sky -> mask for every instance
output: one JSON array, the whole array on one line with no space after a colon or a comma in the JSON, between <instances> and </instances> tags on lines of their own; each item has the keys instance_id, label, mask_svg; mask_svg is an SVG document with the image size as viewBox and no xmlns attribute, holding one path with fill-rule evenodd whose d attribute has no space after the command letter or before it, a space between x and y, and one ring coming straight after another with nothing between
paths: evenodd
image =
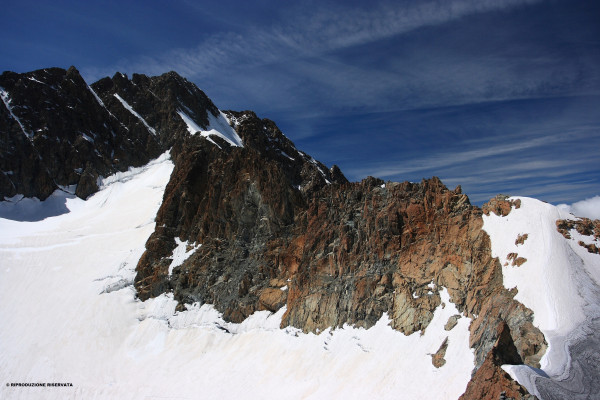
<instances>
[{"instance_id":1,"label":"sky","mask_svg":"<svg viewBox=\"0 0 600 400\"><path fill-rule=\"evenodd\" d=\"M570 204L600 196L600 2L588 0L505 0L297 1L291 2L222 0L218 2L198 1L57 1L0 0L2 15L0 49L0 70L25 72L41 68L76 66L89 84L117 72L156 75L173 70L195 83L222 109L253 110L261 117L272 119L298 147L329 166L337 164L351 181L357 181L370 175L393 181L416 181L438 175L451 190L459 184L474 204L480 204L497 194L530 196L555 204Z\"/></svg>"}]
</instances>

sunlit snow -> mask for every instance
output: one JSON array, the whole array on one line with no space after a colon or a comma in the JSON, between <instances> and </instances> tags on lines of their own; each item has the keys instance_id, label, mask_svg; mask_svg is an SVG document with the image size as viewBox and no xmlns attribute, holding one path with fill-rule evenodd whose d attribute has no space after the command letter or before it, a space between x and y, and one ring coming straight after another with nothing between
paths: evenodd
<instances>
[{"instance_id":1,"label":"sunlit snow","mask_svg":"<svg viewBox=\"0 0 600 400\"><path fill-rule=\"evenodd\" d=\"M208 112L209 125L205 130L187 114L179 109L178 113L187 126L188 132L192 135L199 133L204 137L205 137L214 144L218 146L210 137L212 135L219 136L233 146L243 147L243 143L241 139L229 124L227 118L223 112L219 111L219 115L215 117L212 113Z\"/></svg>"},{"instance_id":2,"label":"sunlit snow","mask_svg":"<svg viewBox=\"0 0 600 400\"><path fill-rule=\"evenodd\" d=\"M493 255L498 257L503 267L504 287L518 289L515 299L534 311L534 323L543 333L550 346L541 361L543 373L558 381L569 381L572 359L569 347L582 340L588 335L594 320L600 317L600 256L589 252L577 243L581 240L592 242L593 238L584 238L574 230L570 231L573 239L565 239L557 230L556 221L560 219L574 219L573 215L552 205L530 198L520 197L521 206L504 217L494 215L484 216L484 229L490 235ZM536 371L530 368L521 366L505 366L507 370L533 393L538 394L535 387ZM520 266L513 266L507 256L511 253L516 253L527 260ZM517 237L524 234L528 235L523 244L516 244Z\"/></svg>"},{"instance_id":3,"label":"sunlit snow","mask_svg":"<svg viewBox=\"0 0 600 400\"><path fill-rule=\"evenodd\" d=\"M0 219L0 320L0 398L105 398L109 399L184 398L356 398L455 399L464 391L474 364L473 352L468 348L470 319L463 317L449 333L442 328L456 310L444 288L439 292L446 307L439 307L426 331L407 336L391 329L387 315L369 330L346 327L307 335L294 328L279 328L284 309L274 314L265 311L256 313L241 324L227 323L211 305L190 305L185 312L175 312L176 303L170 293L144 302L137 301L132 285L136 264L144 249L144 243L155 228L154 218L174 164L166 155L146 166L105 178L100 191L85 201L74 197L65 197L66 213L36 222L24 222ZM69 382L74 387L46 388L16 388L3 386L11 382ZM449 341L445 365L436 370L430 358L447 336ZM186 246L173 260L185 257L189 251Z\"/></svg>"},{"instance_id":4,"label":"sunlit snow","mask_svg":"<svg viewBox=\"0 0 600 400\"><path fill-rule=\"evenodd\" d=\"M187 241L183 241L179 238L175 238L175 242L177 246L173 251L172 256L172 261L169 266L168 275L171 276L173 269L183 264L183 262L193 254L202 244L191 244Z\"/></svg>"}]
</instances>

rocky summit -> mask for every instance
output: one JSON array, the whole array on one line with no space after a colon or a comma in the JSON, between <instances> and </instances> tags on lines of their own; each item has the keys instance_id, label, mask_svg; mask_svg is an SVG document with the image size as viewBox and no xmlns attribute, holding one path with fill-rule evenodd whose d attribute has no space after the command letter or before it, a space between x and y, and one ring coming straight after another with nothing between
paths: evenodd
<instances>
[{"instance_id":1,"label":"rocky summit","mask_svg":"<svg viewBox=\"0 0 600 400\"><path fill-rule=\"evenodd\" d=\"M76 69L72 67L67 70L51 68L20 74L5 71L0 77L0 92L3 102L0 108L0 143L2 150L0 157L0 196L9 197L19 194L44 200L56 189L73 190L78 197L84 198L97 191L97 178L144 164L178 143L177 139L188 133L186 124L178 114L182 109L203 126L208 125L208 113L217 114L218 110L206 95L194 85L173 72L151 78L136 74L130 79L119 73L88 86Z\"/></svg>"},{"instance_id":2,"label":"rocky summit","mask_svg":"<svg viewBox=\"0 0 600 400\"><path fill-rule=\"evenodd\" d=\"M56 190L70 191L83 199L98 190L102 177L144 164L169 149L175 166L156 217L156 226L138 263L134 286L141 301L171 292L182 311L193 304L212 304L230 322L241 322L258 310L276 311L286 306L281 327L292 326L311 333L348 324L369 329L386 314L393 328L405 334L425 332L441 302L440 291L446 289L460 313L447 320L446 331L452 330L459 318L470 318L470 345L475 355L474 375L462 399L532 397L500 367L504 364L526 364L536 368L547 347L543 334L533 325L533 312L514 299L517 291L504 288L500 261L492 256L489 237L483 229L483 214L507 215L520 205L499 195L482 208L472 206L460 187L450 190L436 177L418 182L385 182L372 176L360 182L349 182L337 166L329 168L296 148L271 119L262 119L250 111L220 111L200 89L174 72L155 77L134 74L131 78L119 73L88 86L73 66L67 70L52 68L21 74L6 72L0 76L0 88L3 102L0 106L0 195L7 198L19 194L44 199ZM436 368L444 366L447 337L431 360Z\"/></svg>"}]
</instances>

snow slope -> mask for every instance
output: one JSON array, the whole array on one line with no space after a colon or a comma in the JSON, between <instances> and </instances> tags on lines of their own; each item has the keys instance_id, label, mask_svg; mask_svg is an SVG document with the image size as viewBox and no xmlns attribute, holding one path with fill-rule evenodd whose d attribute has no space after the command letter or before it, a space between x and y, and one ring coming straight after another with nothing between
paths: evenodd
<instances>
[{"instance_id":1,"label":"snow slope","mask_svg":"<svg viewBox=\"0 0 600 400\"><path fill-rule=\"evenodd\" d=\"M243 147L243 142L236 132L229 124L227 118L223 112L219 111L219 115L215 117L212 113L208 112L209 125L205 130L198 124L187 114L179 109L178 113L187 126L188 132L192 135L199 133L204 137L206 137L209 141L218 146L210 137L212 135L219 136L233 146Z\"/></svg>"},{"instance_id":2,"label":"snow slope","mask_svg":"<svg viewBox=\"0 0 600 400\"><path fill-rule=\"evenodd\" d=\"M389 328L387 315L369 330L346 327L314 334L304 334L293 328L279 329L284 309L276 313L258 312L241 324L226 323L210 305L194 305L184 312L175 312L176 302L167 294L143 303L136 300L132 282L136 263L144 249L144 243L154 229L154 219L173 165L166 155L147 166L104 179L100 191L85 201L73 197L64 200L69 212L34 222L20 222L0 218L0 399L79 398L113 399L284 398L343 398L456 399L465 389L474 365L474 357L468 345L470 319L462 317L450 332L443 329L450 316L458 313L444 288L441 294L445 307L440 306L425 333L406 336ZM446 365L438 369L432 366L431 358L447 336ZM72 383L73 387L11 387L10 383ZM187 246L172 256L175 263L187 254Z\"/></svg>"},{"instance_id":3,"label":"snow slope","mask_svg":"<svg viewBox=\"0 0 600 400\"><path fill-rule=\"evenodd\" d=\"M521 207L512 209L508 216L502 217L492 214L484 218L484 228L490 236L492 244L492 255L498 257L503 267L504 284L506 288L518 288L515 298L534 312L534 323L544 334L550 346L541 361L541 371L524 366L505 366L506 370L532 393L543 399L586 398L591 394L600 392L597 380L600 372L597 361L600 355L600 256L589 252L577 243L581 240L587 243L593 242L593 237L583 237L574 230L570 231L572 239L566 239L557 230L556 221L560 219L576 219L573 215L552 205L530 198L520 197ZM520 266L514 266L508 256L511 252L528 260ZM526 233L527 237L522 244L517 244L516 239Z\"/></svg>"}]
</instances>

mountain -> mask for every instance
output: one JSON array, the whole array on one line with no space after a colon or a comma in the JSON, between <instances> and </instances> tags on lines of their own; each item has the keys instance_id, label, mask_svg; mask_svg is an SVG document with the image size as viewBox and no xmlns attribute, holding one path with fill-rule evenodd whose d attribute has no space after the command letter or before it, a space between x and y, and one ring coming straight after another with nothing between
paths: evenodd
<instances>
[{"instance_id":1,"label":"mountain","mask_svg":"<svg viewBox=\"0 0 600 400\"><path fill-rule=\"evenodd\" d=\"M73 67L67 71L56 68L51 68L24 74L5 72L0 77L0 84L3 103L0 120L2 135L2 147L4 151L1 158L0 195L9 197L19 194L29 197L46 198L57 189L69 190L70 185L74 187L78 196L84 198L97 190L96 181L98 176L106 176L126 169L130 166L140 166L162 153L160 143L143 127L133 124L125 125L110 112Z\"/></svg>"},{"instance_id":2,"label":"mountain","mask_svg":"<svg viewBox=\"0 0 600 400\"><path fill-rule=\"evenodd\" d=\"M1 109L0 124L3 153L1 158L0 195L10 197L17 194L44 199L57 189L69 190L69 186L76 186L75 193L79 198L85 198L97 190L97 178L145 164L176 144L189 130L185 120L194 121L204 127L209 126L209 119L221 119L217 109L207 96L194 85L173 72L152 78L136 74L130 80L119 72L112 78L104 78L89 87L75 68L66 69L52 68L21 74L6 72L0 76L0 92L4 105Z\"/></svg>"},{"instance_id":3,"label":"mountain","mask_svg":"<svg viewBox=\"0 0 600 400\"><path fill-rule=\"evenodd\" d=\"M194 386L186 381L203 374L203 386L209 395L305 398L345 393L350 397L441 398L590 398L597 390L598 367L594 365L600 307L600 222L578 218L533 199L497 196L480 208L472 205L459 186L451 191L436 177L416 182L386 182L373 177L350 183L337 166L329 168L295 147L274 122L249 111L222 111L194 84L172 71L157 77L116 74L88 86L74 67L45 69L24 74L5 72L0 77L2 147L0 185L0 218L5 327L0 329L0 362L21 375L1 375L7 383L70 380L67 371L79 378L77 392L56 392L56 396L90 397L191 396ZM63 360L41 364L29 360L42 334L61 343L72 340L76 349L88 349L99 364L91 367L77 351L60 353L58 343L46 342L44 357ZM5 395L37 397L35 390L28 394L8 384ZM217 374L249 387L247 392L228 387ZM129 384L122 383L114 367L123 363L124 380L144 371ZM158 379L155 371L166 366L178 372ZM55 322L64 311L74 327ZM47 303L42 321L34 304ZM25 315L34 316L36 328L28 329ZM251 373L256 360L261 360L260 375ZM97 378L100 370L111 371L106 378ZM286 388L268 389L279 380ZM79 368L66 367L70 358ZM98 350L88 347L99 340ZM72 339L76 330L83 339Z\"/></svg>"}]
</instances>

